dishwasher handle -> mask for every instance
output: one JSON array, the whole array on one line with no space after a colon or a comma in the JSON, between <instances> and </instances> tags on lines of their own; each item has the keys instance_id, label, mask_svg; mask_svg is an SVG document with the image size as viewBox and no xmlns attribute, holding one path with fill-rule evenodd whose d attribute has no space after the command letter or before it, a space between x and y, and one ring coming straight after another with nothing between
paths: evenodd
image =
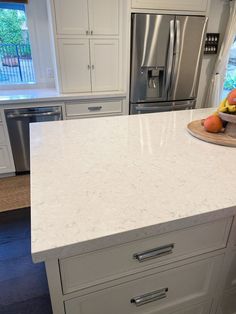
<instances>
[{"instance_id":1,"label":"dishwasher handle","mask_svg":"<svg viewBox=\"0 0 236 314\"><path fill-rule=\"evenodd\" d=\"M54 112L49 112L35 113L31 113L27 114L29 113L21 114L7 114L7 118L11 119L22 118L35 117L50 116L54 116L61 115L61 111L58 111Z\"/></svg>"}]
</instances>

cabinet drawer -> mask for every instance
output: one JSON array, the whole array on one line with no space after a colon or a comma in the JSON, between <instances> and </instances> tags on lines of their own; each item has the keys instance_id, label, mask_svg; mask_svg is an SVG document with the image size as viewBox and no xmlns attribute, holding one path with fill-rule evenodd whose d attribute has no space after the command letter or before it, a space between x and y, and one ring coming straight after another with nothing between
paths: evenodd
<instances>
[{"instance_id":1,"label":"cabinet drawer","mask_svg":"<svg viewBox=\"0 0 236 314\"><path fill-rule=\"evenodd\" d=\"M227 277L226 284L226 289L230 289L235 288L236 290L236 251L233 251L230 256L230 269Z\"/></svg>"},{"instance_id":2,"label":"cabinet drawer","mask_svg":"<svg viewBox=\"0 0 236 314\"><path fill-rule=\"evenodd\" d=\"M94 102L86 102L66 104L66 115L69 117L73 117L85 115L109 114L114 113L121 113L122 111L122 100L114 100L114 101Z\"/></svg>"},{"instance_id":3,"label":"cabinet drawer","mask_svg":"<svg viewBox=\"0 0 236 314\"><path fill-rule=\"evenodd\" d=\"M1 145L5 144L6 140L4 128L3 124L0 123L0 145Z\"/></svg>"},{"instance_id":4,"label":"cabinet drawer","mask_svg":"<svg viewBox=\"0 0 236 314\"><path fill-rule=\"evenodd\" d=\"M0 146L0 173L3 173L7 171L10 167L10 162L9 153L7 147L8 146Z\"/></svg>"},{"instance_id":5,"label":"cabinet drawer","mask_svg":"<svg viewBox=\"0 0 236 314\"><path fill-rule=\"evenodd\" d=\"M209 302L204 302L206 303L203 303L195 305L188 307L183 308L177 311L173 311L169 312L168 310L168 314L209 314L210 312L211 303L210 305Z\"/></svg>"},{"instance_id":6,"label":"cabinet drawer","mask_svg":"<svg viewBox=\"0 0 236 314\"><path fill-rule=\"evenodd\" d=\"M228 218L200 225L174 232L133 242L118 246L105 249L94 252L60 260L60 267L64 294L72 292L89 286L92 284L98 284L102 282L112 280L118 277L125 276L131 273L139 272L146 268L150 268L162 265L161 264L183 259L222 248L226 246L227 241L232 219Z\"/></svg>"},{"instance_id":7,"label":"cabinet drawer","mask_svg":"<svg viewBox=\"0 0 236 314\"><path fill-rule=\"evenodd\" d=\"M220 306L219 313L226 314L236 314L236 290L232 291L231 291L224 294L222 302Z\"/></svg>"},{"instance_id":8,"label":"cabinet drawer","mask_svg":"<svg viewBox=\"0 0 236 314\"><path fill-rule=\"evenodd\" d=\"M154 314L165 313L174 313L180 306L186 306L209 299L214 288L217 282L217 274L220 269L223 260L222 256L212 258L203 260L182 266L159 273L153 273L145 277L140 278L106 289L65 302L66 314L86 314L109 313L117 314L124 313L134 314L136 313L143 314L150 313Z\"/></svg>"},{"instance_id":9,"label":"cabinet drawer","mask_svg":"<svg viewBox=\"0 0 236 314\"><path fill-rule=\"evenodd\" d=\"M196 11L205 12L207 9L208 0L197 0L199 1L191 0L172 0L168 1L164 0L132 0L132 8L141 9L148 9L169 10L175 10L192 11Z\"/></svg>"}]
</instances>

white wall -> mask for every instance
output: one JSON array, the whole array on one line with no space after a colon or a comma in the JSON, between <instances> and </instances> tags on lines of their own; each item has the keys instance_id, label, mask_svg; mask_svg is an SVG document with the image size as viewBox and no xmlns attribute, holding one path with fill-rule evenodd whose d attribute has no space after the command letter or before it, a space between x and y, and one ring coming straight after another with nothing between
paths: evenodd
<instances>
[{"instance_id":1,"label":"white wall","mask_svg":"<svg viewBox=\"0 0 236 314\"><path fill-rule=\"evenodd\" d=\"M211 0L211 2L208 10L208 14L209 19L207 33L220 33L220 45L223 39L226 25L229 14L229 0ZM197 104L197 108L205 107L209 107L207 103L205 103L207 94L210 84L214 67L217 57L216 55L204 55L201 73L198 93Z\"/></svg>"},{"instance_id":2,"label":"white wall","mask_svg":"<svg viewBox=\"0 0 236 314\"><path fill-rule=\"evenodd\" d=\"M47 0L30 0L27 6L28 25L30 30L30 37L35 70L36 70L36 79L39 87L54 87L53 69L52 52L50 44L49 33L49 25L47 11Z\"/></svg>"}]
</instances>

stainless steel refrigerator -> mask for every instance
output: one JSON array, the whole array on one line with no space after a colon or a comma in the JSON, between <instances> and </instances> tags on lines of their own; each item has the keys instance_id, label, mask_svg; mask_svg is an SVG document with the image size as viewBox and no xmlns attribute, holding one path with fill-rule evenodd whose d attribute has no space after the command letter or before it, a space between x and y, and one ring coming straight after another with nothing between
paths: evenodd
<instances>
[{"instance_id":1,"label":"stainless steel refrigerator","mask_svg":"<svg viewBox=\"0 0 236 314\"><path fill-rule=\"evenodd\" d=\"M204 46L207 21L207 17L198 16L164 15L146 14L132 14L132 36L131 59L130 110L130 114L157 112L193 108L195 107L201 66Z\"/></svg>"}]
</instances>

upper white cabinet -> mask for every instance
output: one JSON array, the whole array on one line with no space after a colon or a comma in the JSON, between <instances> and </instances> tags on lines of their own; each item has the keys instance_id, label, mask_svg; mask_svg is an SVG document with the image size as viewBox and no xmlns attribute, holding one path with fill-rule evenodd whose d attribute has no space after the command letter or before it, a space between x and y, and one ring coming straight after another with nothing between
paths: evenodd
<instances>
[{"instance_id":1,"label":"upper white cabinet","mask_svg":"<svg viewBox=\"0 0 236 314\"><path fill-rule=\"evenodd\" d=\"M119 68L119 59L118 40L102 40L99 39L90 41L91 51L91 64L92 72L91 70L92 78L92 91L111 91L118 90Z\"/></svg>"},{"instance_id":2,"label":"upper white cabinet","mask_svg":"<svg viewBox=\"0 0 236 314\"><path fill-rule=\"evenodd\" d=\"M56 31L58 35L119 35L119 0L54 0L55 11Z\"/></svg>"},{"instance_id":3,"label":"upper white cabinet","mask_svg":"<svg viewBox=\"0 0 236 314\"><path fill-rule=\"evenodd\" d=\"M119 33L119 0L88 0L89 10L89 17L90 31L92 35L118 35Z\"/></svg>"},{"instance_id":4,"label":"upper white cabinet","mask_svg":"<svg viewBox=\"0 0 236 314\"><path fill-rule=\"evenodd\" d=\"M57 73L57 85L60 92L65 93L117 92L122 90L122 78L125 74L124 66L122 65L124 53L123 46L126 42L124 36L125 18L124 14L125 0L48 0L49 15L51 22L52 37L54 45L55 67L55 73Z\"/></svg>"},{"instance_id":5,"label":"upper white cabinet","mask_svg":"<svg viewBox=\"0 0 236 314\"><path fill-rule=\"evenodd\" d=\"M56 19L56 29L58 34L67 35L86 35L89 29L88 20L88 5L87 0L54 0L55 11Z\"/></svg>"},{"instance_id":6,"label":"upper white cabinet","mask_svg":"<svg viewBox=\"0 0 236 314\"><path fill-rule=\"evenodd\" d=\"M62 92L89 92L112 91L117 91L119 88L119 53L118 40L114 39L68 39L58 39L59 55L61 82L61 88Z\"/></svg>"},{"instance_id":7,"label":"upper white cabinet","mask_svg":"<svg viewBox=\"0 0 236 314\"><path fill-rule=\"evenodd\" d=\"M59 52L59 56L61 75L61 84L63 92L87 92L91 91L90 67L89 50L89 41L85 39L60 39L58 42Z\"/></svg>"},{"instance_id":8,"label":"upper white cabinet","mask_svg":"<svg viewBox=\"0 0 236 314\"><path fill-rule=\"evenodd\" d=\"M208 0L167 0L132 0L132 8L137 9L151 9L168 10L172 10L191 11L204 12L207 10Z\"/></svg>"}]
</instances>

